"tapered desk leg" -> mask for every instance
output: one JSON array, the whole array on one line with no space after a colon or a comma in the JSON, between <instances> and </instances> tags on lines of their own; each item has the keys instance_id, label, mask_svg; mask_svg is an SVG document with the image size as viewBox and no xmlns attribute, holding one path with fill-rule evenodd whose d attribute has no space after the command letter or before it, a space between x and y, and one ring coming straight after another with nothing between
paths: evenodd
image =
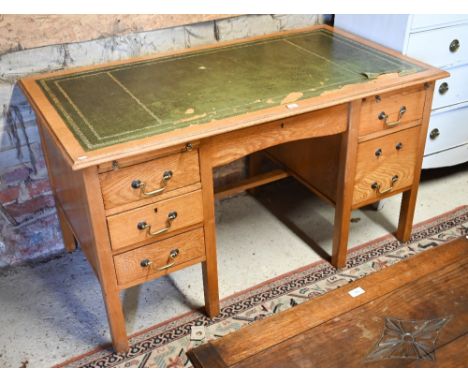
<instances>
[{"instance_id":1,"label":"tapered desk leg","mask_svg":"<svg viewBox=\"0 0 468 382\"><path fill-rule=\"evenodd\" d=\"M63 241L66 252L72 252L76 249L77 245L76 240L61 206L56 193L55 180L52 171L50 170L52 165L49 159L49 154L47 150L47 146L44 139L43 131L45 128L44 124L40 118L36 118L36 122L38 125L39 129L38 129L42 145L45 160L48 171L50 185L54 195L55 203L61 229Z\"/></svg>"},{"instance_id":2,"label":"tapered desk leg","mask_svg":"<svg viewBox=\"0 0 468 382\"><path fill-rule=\"evenodd\" d=\"M403 193L398 226L396 234L397 239L401 241L407 241L411 239L412 228L416 205L418 191L425 144L427 135L427 131L432 104L434 89L434 82L426 84L426 94L422 122L419 129L418 146L416 152L416 163L415 163L413 183L411 189Z\"/></svg>"},{"instance_id":3,"label":"tapered desk leg","mask_svg":"<svg viewBox=\"0 0 468 382\"><path fill-rule=\"evenodd\" d=\"M88 203L88 214L93 235L93 241L89 243L86 249L88 253L87 257L91 258L100 282L112 339L114 350L118 352L126 352L129 348L122 303L120 298L119 289L115 272L110 241L108 236L104 206L101 193L95 191L100 189L100 185L96 168L88 168L83 171L83 182Z\"/></svg>"},{"instance_id":4,"label":"tapered desk leg","mask_svg":"<svg viewBox=\"0 0 468 382\"><path fill-rule=\"evenodd\" d=\"M211 158L211 151L210 140L205 140L200 146L199 152L200 158L200 169L202 188L202 193L204 217L204 228L205 246L206 260L202 263L205 303L205 309L207 314L211 317L217 316L220 309L219 300L217 262L216 245L216 235L215 220L214 199L213 172Z\"/></svg>"},{"instance_id":5,"label":"tapered desk leg","mask_svg":"<svg viewBox=\"0 0 468 382\"><path fill-rule=\"evenodd\" d=\"M72 252L76 249L77 245L76 244L76 240L62 209L58 204L56 200L56 208L62 233L62 236L66 252Z\"/></svg>"},{"instance_id":6,"label":"tapered desk leg","mask_svg":"<svg viewBox=\"0 0 468 382\"><path fill-rule=\"evenodd\" d=\"M101 287L106 309L107 316L110 329L113 347L116 352L127 352L129 349L128 341L125 324L125 319L122 304L120 297L118 288L114 288L109 284L108 275L102 275L101 283Z\"/></svg>"},{"instance_id":7,"label":"tapered desk leg","mask_svg":"<svg viewBox=\"0 0 468 382\"><path fill-rule=\"evenodd\" d=\"M343 268L346 264L347 249L351 215L357 152L358 144L358 136L359 120L361 101L357 100L350 103L349 110L348 126L347 131L343 134L341 142L339 164L335 213L333 241L331 263L337 268Z\"/></svg>"},{"instance_id":8,"label":"tapered desk leg","mask_svg":"<svg viewBox=\"0 0 468 382\"><path fill-rule=\"evenodd\" d=\"M417 197L417 187L416 189L412 189L403 193L402 198L398 228L396 234L397 239L403 242L410 240L411 235L412 231L412 225L414 217L416 203Z\"/></svg>"}]
</instances>

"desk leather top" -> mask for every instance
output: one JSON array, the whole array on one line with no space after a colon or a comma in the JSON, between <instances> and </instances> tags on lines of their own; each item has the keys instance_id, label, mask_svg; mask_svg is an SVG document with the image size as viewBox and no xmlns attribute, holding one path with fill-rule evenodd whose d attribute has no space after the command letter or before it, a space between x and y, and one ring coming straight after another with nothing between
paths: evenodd
<instances>
[{"instance_id":1,"label":"desk leather top","mask_svg":"<svg viewBox=\"0 0 468 382\"><path fill-rule=\"evenodd\" d=\"M196 124L200 124L320 95L326 91L337 89L345 85L369 81L384 73L397 73L404 75L421 71L421 67L361 44L325 29L319 29L308 32L287 35L166 57L39 79L38 83L81 145L87 151L162 133Z\"/></svg>"}]
</instances>

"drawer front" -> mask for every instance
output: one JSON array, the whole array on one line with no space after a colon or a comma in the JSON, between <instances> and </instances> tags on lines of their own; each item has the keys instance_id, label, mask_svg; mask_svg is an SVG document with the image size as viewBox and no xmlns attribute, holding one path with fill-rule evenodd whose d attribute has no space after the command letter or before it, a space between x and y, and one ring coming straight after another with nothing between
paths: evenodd
<instances>
[{"instance_id":1,"label":"drawer front","mask_svg":"<svg viewBox=\"0 0 468 382\"><path fill-rule=\"evenodd\" d=\"M419 128L415 127L379 138L360 143L358 147L357 164L353 197L353 206L371 203L395 192L411 185L413 181L419 132Z\"/></svg>"},{"instance_id":2,"label":"drawer front","mask_svg":"<svg viewBox=\"0 0 468 382\"><path fill-rule=\"evenodd\" d=\"M415 58L434 66L440 67L454 65L458 65L468 62L468 24L436 29L423 32L415 33L410 34L406 54L411 57Z\"/></svg>"},{"instance_id":3,"label":"drawer front","mask_svg":"<svg viewBox=\"0 0 468 382\"><path fill-rule=\"evenodd\" d=\"M467 144L459 146L443 151L430 155L424 157L422 166L424 169L437 168L443 167L452 166L463 163L468 162L468 142Z\"/></svg>"},{"instance_id":4,"label":"drawer front","mask_svg":"<svg viewBox=\"0 0 468 382\"><path fill-rule=\"evenodd\" d=\"M458 14L459 15L439 14L417 14L413 15L412 22L412 26L411 24L412 29L429 28L433 28L445 24L451 24L455 23L468 22L468 15Z\"/></svg>"},{"instance_id":5,"label":"drawer front","mask_svg":"<svg viewBox=\"0 0 468 382\"><path fill-rule=\"evenodd\" d=\"M468 101L468 64L463 66L457 67L450 70L450 77L436 81L432 108L436 109Z\"/></svg>"},{"instance_id":6,"label":"drawer front","mask_svg":"<svg viewBox=\"0 0 468 382\"><path fill-rule=\"evenodd\" d=\"M205 246L203 230L202 227L194 230L180 234L153 244L147 245L131 251L118 255L114 256L114 261L118 284L122 286L135 285L169 273L205 259Z\"/></svg>"},{"instance_id":7,"label":"drawer front","mask_svg":"<svg viewBox=\"0 0 468 382\"><path fill-rule=\"evenodd\" d=\"M146 162L131 166L106 172L99 175L104 202L106 210L133 202L140 201L145 204L166 198L168 193L188 185L194 184L200 181L198 154L198 150L191 151L167 156Z\"/></svg>"},{"instance_id":8,"label":"drawer front","mask_svg":"<svg viewBox=\"0 0 468 382\"><path fill-rule=\"evenodd\" d=\"M425 155L427 155L454 147L468 142L468 103L465 107L445 112L434 113L431 117L428 130L425 149Z\"/></svg>"},{"instance_id":9,"label":"drawer front","mask_svg":"<svg viewBox=\"0 0 468 382\"><path fill-rule=\"evenodd\" d=\"M401 127L407 127L419 125L421 123L426 93L423 84L403 90L378 95L374 97L368 97L363 100L360 118L359 136L363 136L368 134L385 130L391 131L392 128Z\"/></svg>"},{"instance_id":10,"label":"drawer front","mask_svg":"<svg viewBox=\"0 0 468 382\"><path fill-rule=\"evenodd\" d=\"M202 198L201 191L197 191L178 197L169 199L108 217L107 219L112 248L115 250L125 247L156 240L167 237L182 229L203 222L203 217Z\"/></svg>"}]
</instances>

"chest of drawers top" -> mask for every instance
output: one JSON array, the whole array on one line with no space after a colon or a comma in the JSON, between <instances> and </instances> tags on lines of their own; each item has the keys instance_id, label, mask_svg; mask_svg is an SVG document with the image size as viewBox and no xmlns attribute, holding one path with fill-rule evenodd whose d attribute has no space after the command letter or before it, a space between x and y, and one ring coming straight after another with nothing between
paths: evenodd
<instances>
[{"instance_id":1,"label":"chest of drawers top","mask_svg":"<svg viewBox=\"0 0 468 382\"><path fill-rule=\"evenodd\" d=\"M300 31L281 33L155 56L31 77L21 80L21 86L48 127L52 130L67 156L73 169L79 169L146 152L157 150L226 132L350 101L379 91L390 91L410 83L419 83L445 77L443 72L327 26L319 26Z\"/></svg>"}]
</instances>

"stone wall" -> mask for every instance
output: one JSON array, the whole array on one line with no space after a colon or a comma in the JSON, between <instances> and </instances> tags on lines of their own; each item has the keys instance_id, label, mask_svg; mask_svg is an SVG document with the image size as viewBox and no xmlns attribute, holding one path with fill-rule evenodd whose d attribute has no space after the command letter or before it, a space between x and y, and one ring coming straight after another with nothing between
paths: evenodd
<instances>
[{"instance_id":1,"label":"stone wall","mask_svg":"<svg viewBox=\"0 0 468 382\"><path fill-rule=\"evenodd\" d=\"M0 267L27 262L60 254L63 250L63 245L43 157L33 111L15 82L18 78L31 74L105 62L164 51L173 50L307 26L330 21L330 17L326 15L245 15L230 17L223 15L114 15L98 16L92 15L74 16L43 15L39 16L23 15L0 16L0 106L2 110L0 117ZM244 161L238 161L219 170L216 175L216 184L242 176L245 168Z\"/></svg>"}]
</instances>

